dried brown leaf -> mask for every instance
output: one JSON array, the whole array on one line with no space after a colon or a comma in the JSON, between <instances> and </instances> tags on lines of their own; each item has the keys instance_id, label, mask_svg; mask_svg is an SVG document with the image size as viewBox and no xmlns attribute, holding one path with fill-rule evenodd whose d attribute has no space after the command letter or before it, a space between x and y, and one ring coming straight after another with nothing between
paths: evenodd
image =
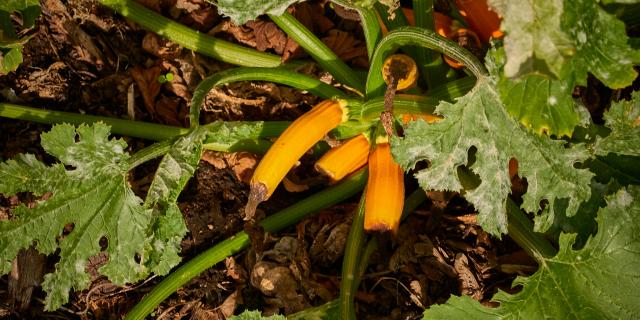
<instances>
[{"instance_id":1,"label":"dried brown leaf","mask_svg":"<svg viewBox=\"0 0 640 320\"><path fill-rule=\"evenodd\" d=\"M160 92L161 85L159 81L157 80L162 72L162 68L158 66L154 66L150 68L146 69L139 66L134 66L128 70L138 86L138 90L142 95L147 112L154 118L156 117L155 102L156 98Z\"/></svg>"}]
</instances>

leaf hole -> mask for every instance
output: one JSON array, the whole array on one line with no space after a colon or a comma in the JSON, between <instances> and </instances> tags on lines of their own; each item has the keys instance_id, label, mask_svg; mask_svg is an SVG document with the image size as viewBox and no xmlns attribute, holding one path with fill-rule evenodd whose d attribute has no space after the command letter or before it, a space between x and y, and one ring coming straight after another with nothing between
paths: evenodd
<instances>
[{"instance_id":1,"label":"leaf hole","mask_svg":"<svg viewBox=\"0 0 640 320\"><path fill-rule=\"evenodd\" d=\"M109 242L107 237L106 236L102 236L99 241L99 244L102 252L103 252L108 248Z\"/></svg>"}]
</instances>

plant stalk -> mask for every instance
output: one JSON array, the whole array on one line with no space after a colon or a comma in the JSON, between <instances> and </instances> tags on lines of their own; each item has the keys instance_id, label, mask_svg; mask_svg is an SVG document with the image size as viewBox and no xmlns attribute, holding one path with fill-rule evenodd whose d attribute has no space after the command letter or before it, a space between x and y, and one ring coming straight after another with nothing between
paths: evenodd
<instances>
[{"instance_id":1,"label":"plant stalk","mask_svg":"<svg viewBox=\"0 0 640 320\"><path fill-rule=\"evenodd\" d=\"M340 319L349 320L356 319L354 304L354 299L358 284L356 277L362 251L362 246L365 238L364 231L365 193L363 193L358 206L354 214L347 240L343 258L342 273L340 285Z\"/></svg>"},{"instance_id":2,"label":"plant stalk","mask_svg":"<svg viewBox=\"0 0 640 320\"><path fill-rule=\"evenodd\" d=\"M132 0L98 0L104 5L109 7L123 16L132 20L143 27L188 49L193 50L218 60L235 65L253 67L276 67L281 65L281 57L276 55L265 53L246 47L219 39L215 38L204 33L199 32L165 17L160 14L146 8L142 5ZM286 65L293 67L300 66L303 62L291 62Z\"/></svg>"},{"instance_id":3,"label":"plant stalk","mask_svg":"<svg viewBox=\"0 0 640 320\"><path fill-rule=\"evenodd\" d=\"M441 84L446 82L446 77L447 69L440 54L436 52L420 46L417 50L417 59L416 61L420 68L422 75L422 79L426 82L427 88L433 88ZM413 12L416 25L418 27L434 31L435 29L433 14L433 0L413 0Z\"/></svg>"},{"instance_id":4,"label":"plant stalk","mask_svg":"<svg viewBox=\"0 0 640 320\"><path fill-rule=\"evenodd\" d=\"M284 12L281 16L268 15L287 35L291 37L323 68L333 75L337 81L350 87L360 92L364 92L363 80L350 68L330 49L308 29L288 12Z\"/></svg>"},{"instance_id":5,"label":"plant stalk","mask_svg":"<svg viewBox=\"0 0 640 320\"><path fill-rule=\"evenodd\" d=\"M188 133L189 129L172 126L129 120L98 116L86 115L59 111L47 110L5 103L0 103L0 117L30 121L48 124L65 123L69 123L77 126L83 123L89 124L98 122L102 122L111 126L111 131L114 133L151 140L164 140Z\"/></svg>"}]
</instances>

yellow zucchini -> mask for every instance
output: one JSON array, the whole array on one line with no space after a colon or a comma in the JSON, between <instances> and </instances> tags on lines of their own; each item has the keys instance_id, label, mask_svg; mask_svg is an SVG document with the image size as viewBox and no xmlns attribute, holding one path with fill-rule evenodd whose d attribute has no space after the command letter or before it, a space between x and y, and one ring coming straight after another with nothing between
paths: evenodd
<instances>
[{"instance_id":1,"label":"yellow zucchini","mask_svg":"<svg viewBox=\"0 0 640 320\"><path fill-rule=\"evenodd\" d=\"M261 160L253 174L250 184L250 193L248 203L245 209L245 219L252 219L256 208L259 203L268 199L287 173L304 153L320 140L330 131L348 119L348 112L345 100L324 100L315 106L309 111L297 119L280 135Z\"/></svg>"}]
</instances>

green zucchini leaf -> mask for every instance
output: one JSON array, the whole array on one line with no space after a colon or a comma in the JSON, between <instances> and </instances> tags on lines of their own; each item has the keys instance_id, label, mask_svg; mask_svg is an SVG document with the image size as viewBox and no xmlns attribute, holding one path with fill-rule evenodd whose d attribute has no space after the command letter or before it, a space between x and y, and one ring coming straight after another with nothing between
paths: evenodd
<instances>
[{"instance_id":1,"label":"green zucchini leaf","mask_svg":"<svg viewBox=\"0 0 640 320\"><path fill-rule=\"evenodd\" d=\"M567 145L563 142L540 136L523 127L507 113L495 85L489 78L479 80L477 86L455 103L442 102L435 111L445 118L433 125L422 121L415 121L407 124L404 138L392 138L392 151L395 159L405 169L412 169L420 161L425 160L430 162L429 168L418 171L415 176L424 190L438 190L463 191L457 172L459 166L466 166L480 178L481 182L475 189L465 191L465 197L479 212L478 221L484 230L494 235L506 233L507 227L506 202L510 189L508 165L511 158L518 159L519 175L528 180L528 189L524 196L522 208L528 212L539 212L542 200L548 201L547 210L536 216L536 231L544 231L552 225L555 214L566 214L555 212L554 205L557 200L568 198L566 216L573 216L579 205L590 197L589 183L593 174L587 170L574 168L574 164L586 161L591 156L583 144ZM472 148L476 149L475 162L470 164L469 153Z\"/></svg>"},{"instance_id":2,"label":"green zucchini leaf","mask_svg":"<svg viewBox=\"0 0 640 320\"><path fill-rule=\"evenodd\" d=\"M622 190L607 199L607 206L598 211L598 233L589 239L581 250L573 250L575 234L562 234L560 238L560 249L558 254L551 258L541 258L538 271L530 277L518 277L514 282L514 286L522 285L522 291L513 295L500 291L491 299L501 304L496 308L486 307L467 296L455 296L450 298L446 304L433 306L424 312L424 319L525 319L529 320L544 319L635 319L640 312L640 272L637 266L640 256L640 187L632 186Z\"/></svg>"},{"instance_id":3,"label":"green zucchini leaf","mask_svg":"<svg viewBox=\"0 0 640 320\"><path fill-rule=\"evenodd\" d=\"M13 211L14 219L0 222L0 273L5 274L11 270L11 261L21 248L27 248L35 243L37 250L44 254L52 254L58 249L60 259L53 273L45 275L43 288L47 293L45 304L47 310L54 310L68 301L68 294L71 289L82 290L90 284L90 278L86 271L88 259L99 254L107 254L108 262L97 270L116 284L121 285L139 280L146 275L145 267L135 257L143 254L147 229L151 219L151 211L142 206L142 200L133 193L127 182L128 156L125 152L126 144L123 140L108 140L109 127L100 122L90 127L82 125L77 128L66 124L54 126L50 132L41 134L41 143L46 152L59 159L60 163L47 166L36 160L33 155L20 155L15 159L0 164L0 192L6 195L30 191L40 195L50 191L50 197L39 202L32 208L21 205Z\"/></svg>"}]
</instances>

